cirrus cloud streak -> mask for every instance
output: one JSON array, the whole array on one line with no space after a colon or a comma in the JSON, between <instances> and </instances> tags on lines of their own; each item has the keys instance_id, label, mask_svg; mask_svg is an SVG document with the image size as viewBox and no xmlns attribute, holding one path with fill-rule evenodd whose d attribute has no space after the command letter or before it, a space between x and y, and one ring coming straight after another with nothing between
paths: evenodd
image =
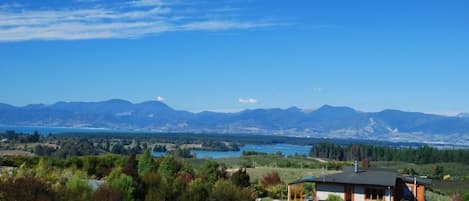
<instances>
[{"instance_id":1,"label":"cirrus cloud streak","mask_svg":"<svg viewBox=\"0 0 469 201\"><path fill-rule=\"evenodd\" d=\"M282 25L281 23L267 20L255 19L245 19L245 17L232 17L235 12L241 12L237 9L219 9L208 6L198 6L191 4L158 0L140 0L124 2L118 5L102 5L97 2L90 3L77 7L48 8L0 6L0 42L35 40L69 40L92 39L121 38L136 38L148 35L180 31L217 31L249 29Z\"/></svg>"}]
</instances>

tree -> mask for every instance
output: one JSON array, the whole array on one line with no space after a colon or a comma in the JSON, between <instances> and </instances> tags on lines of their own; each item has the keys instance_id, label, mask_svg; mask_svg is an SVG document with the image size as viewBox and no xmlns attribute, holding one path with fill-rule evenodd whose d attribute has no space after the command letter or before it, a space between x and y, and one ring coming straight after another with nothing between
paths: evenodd
<instances>
[{"instance_id":1,"label":"tree","mask_svg":"<svg viewBox=\"0 0 469 201\"><path fill-rule=\"evenodd\" d=\"M271 198L278 199L282 197L282 195L286 195L287 194L285 186L280 184L276 184L278 185L272 185L268 187L267 188L266 190L269 197Z\"/></svg>"},{"instance_id":2,"label":"tree","mask_svg":"<svg viewBox=\"0 0 469 201\"><path fill-rule=\"evenodd\" d=\"M255 193L251 192L249 188L241 188L235 185L231 182L227 180L220 180L215 183L215 184L212 189L211 193L208 200L213 201L221 201L219 200L228 201L245 201L254 200L255 198Z\"/></svg>"},{"instance_id":3,"label":"tree","mask_svg":"<svg viewBox=\"0 0 469 201\"><path fill-rule=\"evenodd\" d=\"M143 180L147 189L146 190L145 200L147 201L160 200L165 200L165 189L166 185L159 175L153 172L148 172L144 175Z\"/></svg>"},{"instance_id":4,"label":"tree","mask_svg":"<svg viewBox=\"0 0 469 201\"><path fill-rule=\"evenodd\" d=\"M183 166L172 156L165 156L161 161L160 165L158 169L158 172L163 178L168 179L172 178L181 168Z\"/></svg>"},{"instance_id":5,"label":"tree","mask_svg":"<svg viewBox=\"0 0 469 201\"><path fill-rule=\"evenodd\" d=\"M205 161L200 170L200 173L199 173L201 177L206 179L209 183L214 184L218 179L222 178L226 178L226 168L223 166L220 167L220 166L217 162L208 160L206 161Z\"/></svg>"},{"instance_id":6,"label":"tree","mask_svg":"<svg viewBox=\"0 0 469 201\"><path fill-rule=\"evenodd\" d=\"M444 167L441 165L437 165L433 167L433 177L440 179L443 177L444 173Z\"/></svg>"},{"instance_id":7,"label":"tree","mask_svg":"<svg viewBox=\"0 0 469 201\"><path fill-rule=\"evenodd\" d=\"M143 176L153 168L153 158L149 150L145 150L138 161L138 174L141 176Z\"/></svg>"},{"instance_id":8,"label":"tree","mask_svg":"<svg viewBox=\"0 0 469 201\"><path fill-rule=\"evenodd\" d=\"M263 187L266 188L272 185L276 185L281 183L281 180L279 175L278 172L274 171L275 172L271 172L271 173L264 176L261 181Z\"/></svg>"},{"instance_id":9,"label":"tree","mask_svg":"<svg viewBox=\"0 0 469 201\"><path fill-rule=\"evenodd\" d=\"M123 198L122 193L115 189L113 189L105 185L101 185L93 194L91 200L94 201L119 201L123 200Z\"/></svg>"},{"instance_id":10,"label":"tree","mask_svg":"<svg viewBox=\"0 0 469 201\"><path fill-rule=\"evenodd\" d=\"M232 174L231 180L233 183L234 184L241 187L246 187L250 186L250 178L245 168L240 168L239 170Z\"/></svg>"},{"instance_id":11,"label":"tree","mask_svg":"<svg viewBox=\"0 0 469 201\"><path fill-rule=\"evenodd\" d=\"M72 176L67 182L66 185L66 189L64 197L67 198L63 200L74 201L86 201L91 199L92 192L92 188L91 187L88 183L76 176Z\"/></svg>"},{"instance_id":12,"label":"tree","mask_svg":"<svg viewBox=\"0 0 469 201\"><path fill-rule=\"evenodd\" d=\"M123 174L120 168L114 168L114 169L110 174L106 180L107 184L113 189L117 190L122 194L123 200L128 201L132 201L133 199L133 194L135 190L135 183L131 176L129 176L125 174Z\"/></svg>"},{"instance_id":13,"label":"tree","mask_svg":"<svg viewBox=\"0 0 469 201\"><path fill-rule=\"evenodd\" d=\"M463 201L469 201L469 191L468 191L464 193L463 196Z\"/></svg>"},{"instance_id":14,"label":"tree","mask_svg":"<svg viewBox=\"0 0 469 201\"><path fill-rule=\"evenodd\" d=\"M194 180L193 180L189 183L187 191L185 191L181 197L181 200L192 201L206 201L209 195L209 189L208 184L202 181L203 180L199 178Z\"/></svg>"},{"instance_id":15,"label":"tree","mask_svg":"<svg viewBox=\"0 0 469 201\"><path fill-rule=\"evenodd\" d=\"M0 189L0 194L2 195L2 199L6 200L17 201L15 200L22 201L51 201L53 197L52 191L48 188L46 184L36 178L30 177L22 177L18 178L10 178L4 182L0 183L1 188Z\"/></svg>"}]
</instances>

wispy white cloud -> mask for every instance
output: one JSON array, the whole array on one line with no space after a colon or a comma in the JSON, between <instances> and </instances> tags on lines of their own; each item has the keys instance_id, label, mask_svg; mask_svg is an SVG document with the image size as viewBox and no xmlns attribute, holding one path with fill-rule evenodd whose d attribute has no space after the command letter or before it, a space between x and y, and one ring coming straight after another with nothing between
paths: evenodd
<instances>
[{"instance_id":1,"label":"wispy white cloud","mask_svg":"<svg viewBox=\"0 0 469 201\"><path fill-rule=\"evenodd\" d=\"M166 99L165 98L161 96L157 96L157 101L164 102Z\"/></svg>"},{"instance_id":2,"label":"wispy white cloud","mask_svg":"<svg viewBox=\"0 0 469 201\"><path fill-rule=\"evenodd\" d=\"M135 0L128 3L134 6L140 6L144 7L149 6L159 6L163 5L168 4L167 1L159 0Z\"/></svg>"},{"instance_id":3,"label":"wispy white cloud","mask_svg":"<svg viewBox=\"0 0 469 201\"><path fill-rule=\"evenodd\" d=\"M116 5L103 5L98 2L87 0L87 7L38 8L24 7L20 5L10 6L0 4L0 28L0 41L51 40L70 40L116 38L134 38L152 34L179 31L215 31L258 28L263 27L277 26L281 23L262 20L249 20L233 17L233 12L239 11L231 7L212 8L198 7L177 4L176 0L171 1L157 0L134 0ZM209 12L216 12L218 17L202 17ZM194 11L188 14L187 10Z\"/></svg>"},{"instance_id":4,"label":"wispy white cloud","mask_svg":"<svg viewBox=\"0 0 469 201\"><path fill-rule=\"evenodd\" d=\"M253 98L239 98L238 101L239 103L246 104L253 104L257 103L257 100Z\"/></svg>"},{"instance_id":5,"label":"wispy white cloud","mask_svg":"<svg viewBox=\"0 0 469 201\"><path fill-rule=\"evenodd\" d=\"M314 87L313 90L314 93L321 93L323 90L323 88L319 87Z\"/></svg>"}]
</instances>

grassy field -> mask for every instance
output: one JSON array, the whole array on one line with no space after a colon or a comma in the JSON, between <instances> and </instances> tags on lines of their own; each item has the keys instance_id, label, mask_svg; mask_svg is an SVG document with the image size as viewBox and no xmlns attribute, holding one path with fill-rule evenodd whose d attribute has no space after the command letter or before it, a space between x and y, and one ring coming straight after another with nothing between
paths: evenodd
<instances>
[{"instance_id":1,"label":"grassy field","mask_svg":"<svg viewBox=\"0 0 469 201\"><path fill-rule=\"evenodd\" d=\"M436 166L438 165L442 166L444 171L443 171L445 175L448 174L452 176L458 176L460 177L469 176L469 165L465 164L457 163L446 163L424 164L417 164L401 162L370 162L371 167L383 167L388 168L395 169L399 171L405 168L411 168L415 170L419 175L431 175L433 172Z\"/></svg>"},{"instance_id":2,"label":"grassy field","mask_svg":"<svg viewBox=\"0 0 469 201\"><path fill-rule=\"evenodd\" d=\"M453 193L464 192L469 192L469 182L465 181L467 182L448 181L434 180L431 189L436 192L441 192L445 194L449 195Z\"/></svg>"},{"instance_id":3,"label":"grassy field","mask_svg":"<svg viewBox=\"0 0 469 201\"><path fill-rule=\"evenodd\" d=\"M301 178L308 176L318 176L322 175L322 170L320 169L312 169L302 168L304 169L296 168L285 168L263 167L257 167L255 168L247 168L247 170L250 176L251 182L255 182L259 180L264 176L275 171L279 173L281 179L284 183L288 183ZM339 171L327 171L326 174L331 174L336 173Z\"/></svg>"},{"instance_id":4,"label":"grassy field","mask_svg":"<svg viewBox=\"0 0 469 201\"><path fill-rule=\"evenodd\" d=\"M314 159L305 157L286 157L279 155L274 155L270 154L268 155L254 155L231 158L214 159L216 162L224 164L230 168L249 167L259 166L268 167L283 167L306 168L321 168L323 164Z\"/></svg>"},{"instance_id":5,"label":"grassy field","mask_svg":"<svg viewBox=\"0 0 469 201\"><path fill-rule=\"evenodd\" d=\"M285 157L277 155L253 155L249 156L245 156L232 158L210 159L225 164L231 171L235 171L241 167L246 167L251 179L251 182L255 182L259 180L264 176L274 171L278 172L283 182L288 183L300 178L307 176L320 176L322 173L321 167L325 164L313 158L301 157ZM432 175L434 170L437 165L442 166L445 175L449 174L453 178L469 177L469 165L458 163L417 164L401 162L370 162L371 167L377 167L393 169L399 171L403 170L405 168L412 168L420 175ZM433 180L433 185L428 189L448 195L454 192L460 192L469 190L469 182L460 182ZM204 160L202 159L190 159L189 162L194 166L199 166L203 164ZM337 171L328 170L327 173L336 173Z\"/></svg>"}]
</instances>

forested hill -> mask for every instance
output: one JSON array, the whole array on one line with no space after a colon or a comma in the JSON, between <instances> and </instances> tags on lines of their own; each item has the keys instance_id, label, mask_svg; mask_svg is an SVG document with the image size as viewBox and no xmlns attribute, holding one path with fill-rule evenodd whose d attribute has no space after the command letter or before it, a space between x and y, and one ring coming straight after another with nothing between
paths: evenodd
<instances>
[{"instance_id":1,"label":"forested hill","mask_svg":"<svg viewBox=\"0 0 469 201\"><path fill-rule=\"evenodd\" d=\"M18 107L0 103L0 124L7 125L15 125L82 128L86 127L137 130L144 131L189 132L248 133L287 135L319 137L342 138L373 139L397 141L432 142L440 142L460 144L469 144L469 117L462 115L452 117L414 112L407 112L396 110L385 110L378 112L363 112L347 107L338 107L326 105L312 111L293 107L286 109L262 109L246 110L235 113L203 112L198 113L176 110L161 102L151 101L136 104L123 100L116 99L100 102L59 102L50 105L36 104Z\"/></svg>"}]
</instances>

